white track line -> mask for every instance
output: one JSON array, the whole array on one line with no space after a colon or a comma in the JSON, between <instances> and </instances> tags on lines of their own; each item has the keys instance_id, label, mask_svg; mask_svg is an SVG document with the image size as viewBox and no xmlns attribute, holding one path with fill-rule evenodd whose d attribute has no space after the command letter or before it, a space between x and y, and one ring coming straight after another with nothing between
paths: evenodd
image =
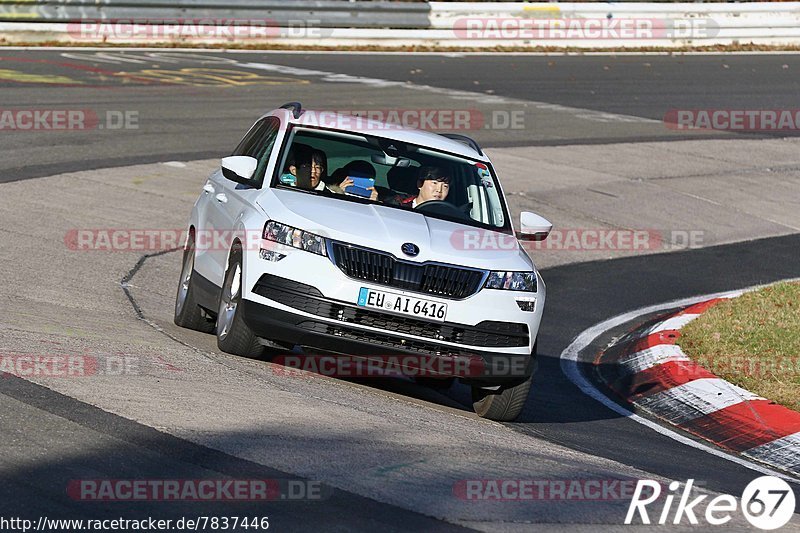
<instances>
[{"instance_id":1,"label":"white track line","mask_svg":"<svg viewBox=\"0 0 800 533\"><path fill-rule=\"evenodd\" d=\"M698 442L638 415L618 404L606 396L598 389L580 372L578 359L580 352L592 343L595 339L608 330L630 321L639 316L672 308L687 306L713 299L760 288L765 285L759 285L740 291L732 291L688 298L642 308L619 315L597 324L579 334L561 354L561 369L567 377L586 394L611 410L649 428L658 433L683 444L729 461L762 474L779 477L796 484L800 485L800 480L785 474Z\"/></svg>"},{"instance_id":2,"label":"white track line","mask_svg":"<svg viewBox=\"0 0 800 533\"><path fill-rule=\"evenodd\" d=\"M516 98L465 90L459 90L401 81L352 75L328 71L288 66L268 63L239 60L231 57L218 57L214 59L224 59L232 66L304 78L314 78L327 83L348 83L364 85L375 89L398 88L432 94L455 100L473 102L488 105L521 105L544 111L551 111L568 115L581 120L604 123L625 123L658 124L660 120L600 111L557 104ZM61 53L61 56L74 60L96 61L106 63L141 63L160 60L161 52L153 50L143 56L127 56L115 53L114 50L91 54ZM167 55L167 61L172 62L181 56L171 53ZM187 55L195 59L199 54L195 52Z\"/></svg>"},{"instance_id":3,"label":"white track line","mask_svg":"<svg viewBox=\"0 0 800 533\"><path fill-rule=\"evenodd\" d=\"M561 105L471 91L452 89L408 82L359 76L259 62L235 62L235 66L306 78L312 77L328 83L351 83L360 84L376 88L396 87L438 95L458 100L476 102L489 105L512 104L516 105L523 104L539 109L564 113L583 120L605 123L615 122L624 123L659 123L659 120Z\"/></svg>"}]
</instances>

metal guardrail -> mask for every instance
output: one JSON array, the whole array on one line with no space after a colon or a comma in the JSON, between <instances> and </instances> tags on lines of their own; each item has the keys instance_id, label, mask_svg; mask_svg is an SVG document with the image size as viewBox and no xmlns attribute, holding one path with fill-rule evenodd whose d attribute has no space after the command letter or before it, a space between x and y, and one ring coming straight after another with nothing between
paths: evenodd
<instances>
[{"instance_id":1,"label":"metal guardrail","mask_svg":"<svg viewBox=\"0 0 800 533\"><path fill-rule=\"evenodd\" d=\"M49 41L109 44L238 44L240 40L226 32L224 26L237 25L269 26L277 31L237 32L247 37L244 44L314 45L327 47L354 46L404 47L409 46L453 47L475 49L498 47L606 48L673 47L745 44L776 46L800 46L800 1L782 2L681 2L440 2L341 0L230 0L177 0L173 3L162 0L0 0L0 37L10 42L38 42ZM558 32L556 23L543 31L529 22L539 20L569 23L616 21L639 22L653 25L652 36L630 37L588 31L588 23L584 31ZM78 27L101 20L133 22L137 26L180 24L193 24L204 27L223 26L219 32L192 30L178 34L167 31L144 31L141 38L129 35L131 28L111 28L111 33ZM496 21L512 21L511 29L497 28ZM473 31L483 23L486 32ZM281 31L298 27L301 31Z\"/></svg>"},{"instance_id":2,"label":"metal guardrail","mask_svg":"<svg viewBox=\"0 0 800 533\"><path fill-rule=\"evenodd\" d=\"M265 21L278 26L304 21L319 27L388 28L426 28L430 26L430 5L426 2L410 2L350 0L286 0L282 1L246 0L175 0L171 2L164 0L0 0L0 21L11 22L75 22L83 20L136 20L145 21L206 20L208 24L224 20L252 20Z\"/></svg>"},{"instance_id":3,"label":"metal guardrail","mask_svg":"<svg viewBox=\"0 0 800 533\"><path fill-rule=\"evenodd\" d=\"M490 4L483 2L452 2L430 1L432 29L451 31L463 39L470 39L482 32L468 30L482 27L486 29L481 39L487 47L513 43L517 46L534 43L538 45L585 48L654 46L663 47L748 43L767 45L800 45L800 2L751 2L717 3L679 2L673 3L635 2L497 2ZM650 38L617 39L604 37L594 39L590 37L569 38L570 33L579 34L590 25L581 23L589 20L610 26L615 21L625 21L652 25L654 29ZM556 22L574 23L578 31L564 31L565 38L556 39L558 24L545 25L546 30L536 31L535 21L543 19ZM519 21L505 32L500 25L508 21ZM584 31L584 35L592 35L591 31Z\"/></svg>"}]
</instances>

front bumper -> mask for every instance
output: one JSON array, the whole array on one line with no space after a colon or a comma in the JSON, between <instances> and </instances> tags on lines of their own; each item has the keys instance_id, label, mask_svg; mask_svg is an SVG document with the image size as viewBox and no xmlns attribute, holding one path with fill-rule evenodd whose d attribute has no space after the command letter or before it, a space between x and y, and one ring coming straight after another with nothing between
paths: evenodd
<instances>
[{"instance_id":1,"label":"front bumper","mask_svg":"<svg viewBox=\"0 0 800 533\"><path fill-rule=\"evenodd\" d=\"M243 300L241 309L245 323L260 337L282 344L302 346L304 353L338 354L366 358L378 362L385 361L392 356L403 356L403 364L409 367L409 375L424 375L436 377L457 377L466 382L499 384L524 380L535 372L536 365L535 357L530 353L506 353L465 348L461 349L406 337L388 332L369 331L343 323L332 323L249 300ZM422 373L416 372L414 366L422 369Z\"/></svg>"},{"instance_id":2,"label":"front bumper","mask_svg":"<svg viewBox=\"0 0 800 533\"><path fill-rule=\"evenodd\" d=\"M487 345L482 342L464 343L491 351L511 351L515 353L530 352L533 347L545 303L546 287L537 272L538 291L534 293L484 289L464 299L441 297L435 294L382 285L365 280L350 278L327 257L285 247L277 250L288 255L278 262L264 261L255 253L246 253L243 275L243 298L288 311L304 314L303 308L291 303L284 305L282 301L257 293L255 289L264 275L270 275L298 283L313 285L317 293L332 301L356 305L361 288L366 288L404 294L448 305L447 321L454 324L475 325L487 319L497 323L523 323L528 325L530 341L526 350L506 348L502 345ZM535 299L535 308L533 312L519 310L518 301Z\"/></svg>"}]
</instances>

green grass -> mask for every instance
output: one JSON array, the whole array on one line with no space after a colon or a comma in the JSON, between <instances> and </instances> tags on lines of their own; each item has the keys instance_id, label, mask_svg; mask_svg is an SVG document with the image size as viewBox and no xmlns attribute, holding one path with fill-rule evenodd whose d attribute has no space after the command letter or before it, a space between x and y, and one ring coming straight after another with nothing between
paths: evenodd
<instances>
[{"instance_id":1,"label":"green grass","mask_svg":"<svg viewBox=\"0 0 800 533\"><path fill-rule=\"evenodd\" d=\"M757 394L800 412L800 282L776 284L718 304L682 329L678 344L689 357L720 377Z\"/></svg>"}]
</instances>

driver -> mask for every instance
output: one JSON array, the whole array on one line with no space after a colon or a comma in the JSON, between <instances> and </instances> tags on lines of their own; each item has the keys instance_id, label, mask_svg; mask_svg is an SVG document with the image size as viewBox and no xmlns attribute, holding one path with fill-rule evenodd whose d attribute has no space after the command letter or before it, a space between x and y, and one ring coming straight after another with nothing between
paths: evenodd
<instances>
[{"instance_id":1,"label":"driver","mask_svg":"<svg viewBox=\"0 0 800 533\"><path fill-rule=\"evenodd\" d=\"M426 202L434 200L443 201L448 196L450 185L450 176L444 172L441 168L433 166L423 166L418 170L417 186L420 192L416 195L399 194L388 198L384 202L393 205L410 208L416 208Z\"/></svg>"}]
</instances>

